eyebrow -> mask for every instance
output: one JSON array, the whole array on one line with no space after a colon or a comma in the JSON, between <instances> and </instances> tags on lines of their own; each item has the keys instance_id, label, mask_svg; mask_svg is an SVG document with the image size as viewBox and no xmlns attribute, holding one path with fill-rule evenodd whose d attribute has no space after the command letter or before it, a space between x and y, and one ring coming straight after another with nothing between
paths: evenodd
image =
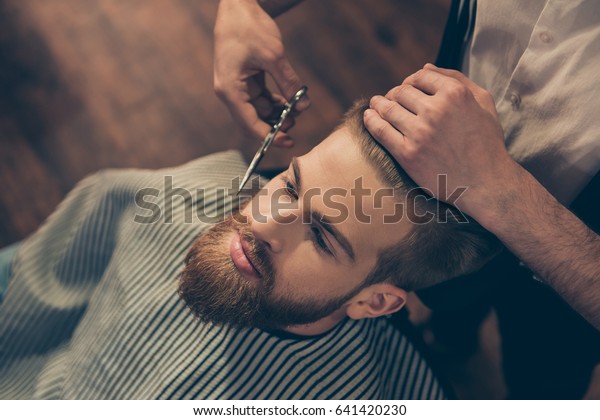
<instances>
[{"instance_id":1,"label":"eyebrow","mask_svg":"<svg viewBox=\"0 0 600 420\"><path fill-rule=\"evenodd\" d=\"M317 211L311 211L311 219L317 221L338 243L348 256L352 262L355 262L355 254L352 246L350 242L334 225L325 215ZM298 193L302 192L301 175L299 163L297 158L293 156L291 163Z\"/></svg>"}]
</instances>

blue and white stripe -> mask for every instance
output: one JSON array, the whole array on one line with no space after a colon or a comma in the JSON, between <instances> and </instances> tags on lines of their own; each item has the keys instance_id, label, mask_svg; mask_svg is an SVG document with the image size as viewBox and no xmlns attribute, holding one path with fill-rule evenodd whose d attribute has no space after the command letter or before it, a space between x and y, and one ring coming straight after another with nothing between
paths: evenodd
<instances>
[{"instance_id":1,"label":"blue and white stripe","mask_svg":"<svg viewBox=\"0 0 600 420\"><path fill-rule=\"evenodd\" d=\"M384 318L356 321L348 319L329 332L319 337L301 338L274 335L257 329L236 329L200 323L195 320L176 293L178 273L182 270L184 256L195 237L210 226L197 220L190 224L183 223L186 211L199 204L211 215L227 205L217 198L216 188L231 188L231 179L244 172L245 164L238 152L226 152L198 159L180 167L160 170L114 170L102 171L81 181L38 231L22 244L13 263L11 280L0 307L0 398L129 399L428 399L443 398L443 391L424 360L406 338ZM212 192L185 202L181 197L174 198L173 223L139 224L132 222L137 210L133 197L140 188L153 187L161 191L157 203L164 199L164 178L172 175L174 185L192 191L200 187Z\"/></svg>"}]
</instances>

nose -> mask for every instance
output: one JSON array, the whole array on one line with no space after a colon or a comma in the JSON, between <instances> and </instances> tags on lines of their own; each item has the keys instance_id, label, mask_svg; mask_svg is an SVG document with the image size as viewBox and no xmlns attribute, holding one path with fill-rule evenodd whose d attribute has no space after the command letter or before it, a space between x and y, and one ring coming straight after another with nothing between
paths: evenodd
<instances>
[{"instance_id":1,"label":"nose","mask_svg":"<svg viewBox=\"0 0 600 420\"><path fill-rule=\"evenodd\" d=\"M261 242L271 253L280 253L284 250L285 234L282 230L283 226L280 226L273 217L268 217L259 221L253 220L251 224L251 230L256 240Z\"/></svg>"},{"instance_id":2,"label":"nose","mask_svg":"<svg viewBox=\"0 0 600 420\"><path fill-rule=\"evenodd\" d=\"M296 246L295 242L301 241L303 237L302 228L302 218L298 208L284 209L275 209L271 207L267 208L262 208L262 214L250 217L250 229L255 238L259 241L272 253L282 253L286 248L292 248Z\"/></svg>"},{"instance_id":3,"label":"nose","mask_svg":"<svg viewBox=\"0 0 600 420\"><path fill-rule=\"evenodd\" d=\"M262 195L258 194L253 198L251 205L247 206L245 211L249 218L251 231L256 240L260 241L271 253L276 254L284 252L286 248L292 248L296 246L293 242L302 241L302 222L301 211L299 204L287 205L276 196L277 184L273 184L271 189L268 185L265 189L266 193Z\"/></svg>"}]
</instances>

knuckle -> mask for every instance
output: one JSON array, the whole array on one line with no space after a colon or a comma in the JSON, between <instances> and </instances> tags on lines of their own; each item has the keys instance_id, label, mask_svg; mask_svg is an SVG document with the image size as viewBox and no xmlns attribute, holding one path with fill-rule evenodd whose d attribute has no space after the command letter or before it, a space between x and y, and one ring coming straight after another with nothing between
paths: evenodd
<instances>
[{"instance_id":1,"label":"knuckle","mask_svg":"<svg viewBox=\"0 0 600 420\"><path fill-rule=\"evenodd\" d=\"M423 109L423 113L425 117L430 118L435 118L437 117L439 113L438 106L435 102L431 101L424 101L421 105Z\"/></svg>"},{"instance_id":2,"label":"knuckle","mask_svg":"<svg viewBox=\"0 0 600 420\"><path fill-rule=\"evenodd\" d=\"M285 51L284 47L282 43L277 43L272 45L267 49L265 50L264 55L265 60L269 62L279 63L285 59Z\"/></svg>"},{"instance_id":3,"label":"knuckle","mask_svg":"<svg viewBox=\"0 0 600 420\"><path fill-rule=\"evenodd\" d=\"M463 74L460 72L456 70L452 69L448 69L447 72L448 76L453 78L458 79L463 77Z\"/></svg>"},{"instance_id":4,"label":"knuckle","mask_svg":"<svg viewBox=\"0 0 600 420\"><path fill-rule=\"evenodd\" d=\"M434 124L444 119L446 112L450 109L452 109L447 106L452 102L442 97L441 97L433 101L424 101L421 106L423 107L422 115L425 121L430 124Z\"/></svg>"},{"instance_id":5,"label":"knuckle","mask_svg":"<svg viewBox=\"0 0 600 420\"><path fill-rule=\"evenodd\" d=\"M217 97L221 100L227 102L229 101L232 95L231 85L223 81L223 79L215 75L213 82L213 89Z\"/></svg>"},{"instance_id":6,"label":"knuckle","mask_svg":"<svg viewBox=\"0 0 600 420\"><path fill-rule=\"evenodd\" d=\"M426 70L422 68L407 78L407 79L411 79L414 81L420 80L423 76L426 71Z\"/></svg>"},{"instance_id":7,"label":"knuckle","mask_svg":"<svg viewBox=\"0 0 600 420\"><path fill-rule=\"evenodd\" d=\"M221 82L219 80L215 78L214 80L213 87L215 93L219 98L223 99L225 96L226 89L225 88Z\"/></svg>"},{"instance_id":8,"label":"knuckle","mask_svg":"<svg viewBox=\"0 0 600 420\"><path fill-rule=\"evenodd\" d=\"M457 81L452 81L448 83L446 94L448 98L454 101L461 101L465 100L468 96L469 92L468 88L463 84Z\"/></svg>"},{"instance_id":9,"label":"knuckle","mask_svg":"<svg viewBox=\"0 0 600 420\"><path fill-rule=\"evenodd\" d=\"M407 77L402 81L402 85L411 84L413 84L417 82L418 79L419 81L419 73L422 70L419 70L419 72L413 74Z\"/></svg>"},{"instance_id":10,"label":"knuckle","mask_svg":"<svg viewBox=\"0 0 600 420\"><path fill-rule=\"evenodd\" d=\"M452 93L447 95L440 97L438 111L443 114L454 108L455 108L457 103L460 99L457 93Z\"/></svg>"},{"instance_id":11,"label":"knuckle","mask_svg":"<svg viewBox=\"0 0 600 420\"><path fill-rule=\"evenodd\" d=\"M375 130L376 132L375 137L376 137L381 140L384 141L388 140L386 136L386 129L384 125L378 125Z\"/></svg>"},{"instance_id":12,"label":"knuckle","mask_svg":"<svg viewBox=\"0 0 600 420\"><path fill-rule=\"evenodd\" d=\"M417 146L413 144L411 145L406 145L406 148L405 146L403 152L403 156L406 160L410 161L413 160L417 157L418 153L418 146Z\"/></svg>"},{"instance_id":13,"label":"knuckle","mask_svg":"<svg viewBox=\"0 0 600 420\"><path fill-rule=\"evenodd\" d=\"M394 111L396 103L392 101L382 101L379 105L379 111L381 116L387 118L389 118Z\"/></svg>"},{"instance_id":14,"label":"knuckle","mask_svg":"<svg viewBox=\"0 0 600 420\"><path fill-rule=\"evenodd\" d=\"M408 85L404 84L402 84L391 89L387 96L390 99L395 99L400 97L407 92Z\"/></svg>"},{"instance_id":15,"label":"knuckle","mask_svg":"<svg viewBox=\"0 0 600 420\"><path fill-rule=\"evenodd\" d=\"M384 139L385 133L385 128L384 124L376 123L374 119L371 118L369 121L369 126L368 128L372 135L376 138L380 140Z\"/></svg>"},{"instance_id":16,"label":"knuckle","mask_svg":"<svg viewBox=\"0 0 600 420\"><path fill-rule=\"evenodd\" d=\"M395 86L386 93L384 97L388 99L393 100L397 95L398 90L399 86Z\"/></svg>"}]
</instances>

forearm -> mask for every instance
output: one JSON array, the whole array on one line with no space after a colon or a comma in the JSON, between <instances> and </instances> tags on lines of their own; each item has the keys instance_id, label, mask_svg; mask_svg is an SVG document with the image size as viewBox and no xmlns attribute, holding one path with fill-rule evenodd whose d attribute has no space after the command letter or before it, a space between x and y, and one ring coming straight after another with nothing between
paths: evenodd
<instances>
[{"instance_id":1,"label":"forearm","mask_svg":"<svg viewBox=\"0 0 600 420\"><path fill-rule=\"evenodd\" d=\"M290 9L302 1L303 0L258 0L261 7L273 18L278 16Z\"/></svg>"},{"instance_id":2,"label":"forearm","mask_svg":"<svg viewBox=\"0 0 600 420\"><path fill-rule=\"evenodd\" d=\"M590 229L572 213L558 202L531 174L519 167L515 174L517 182L512 183L513 187L503 188L500 182L493 196L488 198L488 206L482 202L479 207L488 209L476 217L489 230L498 236L506 245L517 256L542 279L552 287L579 313L598 329L600 329L600 237Z\"/></svg>"}]
</instances>

